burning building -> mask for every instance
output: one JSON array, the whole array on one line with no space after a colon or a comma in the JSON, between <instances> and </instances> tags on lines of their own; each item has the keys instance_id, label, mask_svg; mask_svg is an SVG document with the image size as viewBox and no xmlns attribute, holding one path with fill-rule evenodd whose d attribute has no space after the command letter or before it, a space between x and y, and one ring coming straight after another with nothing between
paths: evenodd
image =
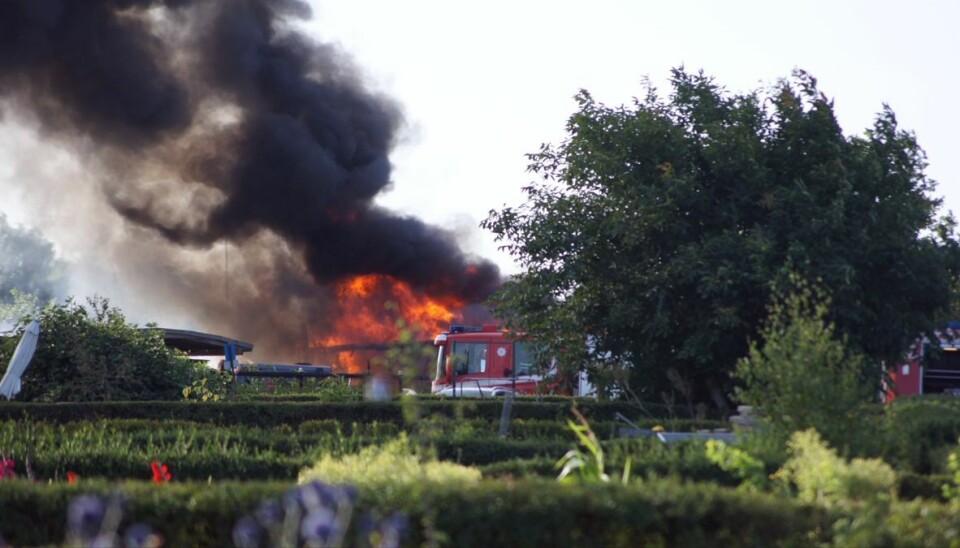
<instances>
[{"instance_id":1,"label":"burning building","mask_svg":"<svg viewBox=\"0 0 960 548\"><path fill-rule=\"evenodd\" d=\"M397 318L425 339L489 295L501 281L495 264L464 254L451 232L375 205L374 198L392 184L389 155L401 126L400 108L393 101L365 89L358 71L337 48L301 34L294 23L310 16L309 6L300 0L10 0L0 4L0 109L47 141L68 150L82 166L85 181L49 181L45 199L98 204L102 209L95 238L100 260L115 266L145 307L174 309L195 319L198 327L257 342L258 350L278 359L297 361L328 348L349 343L387 344L398 336ZM60 215L63 222L84 225L84 210ZM108 297L110 280L100 280Z\"/></svg>"}]
</instances>

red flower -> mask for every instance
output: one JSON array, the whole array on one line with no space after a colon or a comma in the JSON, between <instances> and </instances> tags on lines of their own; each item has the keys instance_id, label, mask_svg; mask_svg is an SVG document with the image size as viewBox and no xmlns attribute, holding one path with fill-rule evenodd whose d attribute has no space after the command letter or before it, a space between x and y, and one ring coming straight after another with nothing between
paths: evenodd
<instances>
[{"instance_id":1,"label":"red flower","mask_svg":"<svg viewBox=\"0 0 960 548\"><path fill-rule=\"evenodd\" d=\"M151 467L153 474L153 481L158 484L171 481L173 476L170 474L168 466L157 461L151 461Z\"/></svg>"},{"instance_id":2,"label":"red flower","mask_svg":"<svg viewBox=\"0 0 960 548\"><path fill-rule=\"evenodd\" d=\"M76 473L71 471L67 471L66 474L67 479L67 483L70 485L76 484L78 481L79 477Z\"/></svg>"},{"instance_id":3,"label":"red flower","mask_svg":"<svg viewBox=\"0 0 960 548\"><path fill-rule=\"evenodd\" d=\"M11 478L16 477L15 468L15 461L6 457L5 455L0 458L0 479L7 478Z\"/></svg>"}]
</instances>

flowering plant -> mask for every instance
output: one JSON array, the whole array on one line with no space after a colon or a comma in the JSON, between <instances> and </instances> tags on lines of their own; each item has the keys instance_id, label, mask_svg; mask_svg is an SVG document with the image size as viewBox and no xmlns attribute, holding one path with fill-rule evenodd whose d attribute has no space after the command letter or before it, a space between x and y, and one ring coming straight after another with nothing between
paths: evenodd
<instances>
[{"instance_id":1,"label":"flowering plant","mask_svg":"<svg viewBox=\"0 0 960 548\"><path fill-rule=\"evenodd\" d=\"M118 492L107 498L88 494L82 495L73 499L68 508L66 546L89 546L145 548L157 548L162 545L163 539L150 526L143 523L133 523L121 531L121 526L126 498Z\"/></svg>"},{"instance_id":2,"label":"flowering plant","mask_svg":"<svg viewBox=\"0 0 960 548\"><path fill-rule=\"evenodd\" d=\"M5 455L0 456L0 479L16 477L15 468L15 461L6 457Z\"/></svg>"},{"instance_id":3,"label":"flowering plant","mask_svg":"<svg viewBox=\"0 0 960 548\"><path fill-rule=\"evenodd\" d=\"M357 538L349 540L347 536L358 492L355 487L347 485L333 485L313 480L287 492L280 502L269 500L262 503L252 514L242 517L236 523L233 530L233 538L235 545L241 548L253 548L261 546L307 546L337 547L346 545L371 546L386 548L399 546L407 527L407 518L401 512L378 518L375 514L365 514L357 523Z\"/></svg>"},{"instance_id":4,"label":"flowering plant","mask_svg":"<svg viewBox=\"0 0 960 548\"><path fill-rule=\"evenodd\" d=\"M172 480L172 475L169 471L168 466L158 461L151 461L151 468L153 475L153 482L158 484L168 482Z\"/></svg>"}]
</instances>

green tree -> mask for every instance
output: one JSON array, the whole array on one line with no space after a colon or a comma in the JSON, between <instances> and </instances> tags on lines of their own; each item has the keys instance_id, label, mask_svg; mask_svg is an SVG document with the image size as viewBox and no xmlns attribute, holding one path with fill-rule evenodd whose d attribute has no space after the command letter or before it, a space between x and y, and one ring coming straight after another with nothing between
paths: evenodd
<instances>
[{"instance_id":1,"label":"green tree","mask_svg":"<svg viewBox=\"0 0 960 548\"><path fill-rule=\"evenodd\" d=\"M67 401L174 400L182 398L182 390L200 376L199 368L183 355L165 346L162 331L141 328L127 322L119 309L110 306L105 298L92 298L85 307L69 299L65 303L48 305L39 314L41 333L33 359L22 377L22 391L17 396L17 400L50 402ZM5 370L19 337L12 337L0 346L0 367ZM30 318L24 318L20 333Z\"/></svg>"},{"instance_id":2,"label":"green tree","mask_svg":"<svg viewBox=\"0 0 960 548\"><path fill-rule=\"evenodd\" d=\"M806 279L819 279L834 298L830 321L870 360L892 359L950 300L958 253L951 218L938 218L940 201L932 195L936 184L924 175L925 157L912 134L899 129L893 112L885 106L871 129L859 136L845 137L835 118L831 101L817 89L815 79L800 70L768 89L730 95L709 77L677 69L672 72L672 92L663 100L652 87L630 107L611 108L595 101L586 90L575 96L580 108L568 119L566 140L530 155L530 170L540 178L525 188L526 203L491 212L483 224L524 269L493 298L493 306L510 327L526 331L575 363L632 362L632 388L640 398L658 399L664 394L680 392L693 401L722 404L730 389L728 375L765 318L772 287L794 270Z\"/></svg>"},{"instance_id":3,"label":"green tree","mask_svg":"<svg viewBox=\"0 0 960 548\"><path fill-rule=\"evenodd\" d=\"M55 256L52 244L36 231L10 225L4 214L0 213L0 322L8 317L17 306L17 294L31 296L43 303L65 297L66 293L66 268L64 263Z\"/></svg>"},{"instance_id":4,"label":"green tree","mask_svg":"<svg viewBox=\"0 0 960 548\"><path fill-rule=\"evenodd\" d=\"M874 394L863 380L864 375L880 376L877 368L868 365L862 355L850 350L827 318L831 300L823 291L794 277L790 292L776 292L769 309L769 315L760 333L761 342L751 342L748 355L739 361L733 374L740 384L736 389L737 401L758 408L760 428L750 434L764 438L754 445L775 451L784 451L788 438L795 433L815 427L828 444L841 450L844 455L870 453L871 440L877 440L879 429L866 406Z\"/></svg>"}]
</instances>

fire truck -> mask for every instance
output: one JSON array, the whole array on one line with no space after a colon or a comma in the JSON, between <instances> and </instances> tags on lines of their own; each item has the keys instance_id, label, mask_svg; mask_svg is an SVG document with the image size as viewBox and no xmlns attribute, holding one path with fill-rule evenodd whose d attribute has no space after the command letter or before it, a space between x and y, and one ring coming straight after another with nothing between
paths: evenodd
<instances>
[{"instance_id":1,"label":"fire truck","mask_svg":"<svg viewBox=\"0 0 960 548\"><path fill-rule=\"evenodd\" d=\"M922 335L911 344L904 361L888 371L890 385L885 392L885 400L889 402L897 397L924 394L948 393L960 396L960 322L950 322L944 329L934 330L932 335Z\"/></svg>"},{"instance_id":2,"label":"fire truck","mask_svg":"<svg viewBox=\"0 0 960 548\"><path fill-rule=\"evenodd\" d=\"M494 324L487 324L480 327L456 325L436 336L433 343L438 349L435 375L432 384L432 392L439 395L452 396L501 396L508 393L521 394L533 394L539 392L557 392L561 383L548 383L545 379L557 376L554 363L544 375L537 368L534 345L503 329ZM572 395L583 396L592 395L593 388L581 372Z\"/></svg>"}]
</instances>

